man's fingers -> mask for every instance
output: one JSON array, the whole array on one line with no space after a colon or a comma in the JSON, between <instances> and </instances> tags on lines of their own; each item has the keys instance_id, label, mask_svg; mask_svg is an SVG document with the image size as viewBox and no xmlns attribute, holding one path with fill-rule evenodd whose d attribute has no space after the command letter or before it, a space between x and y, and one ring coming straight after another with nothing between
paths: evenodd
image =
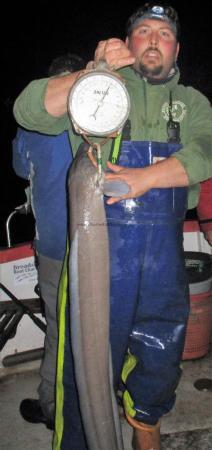
<instances>
[{"instance_id":1,"label":"man's fingers","mask_svg":"<svg viewBox=\"0 0 212 450\"><path fill-rule=\"evenodd\" d=\"M111 205L120 201L121 199L122 201L122 197L110 197L107 201L106 203L109 205Z\"/></svg>"},{"instance_id":2,"label":"man's fingers","mask_svg":"<svg viewBox=\"0 0 212 450\"><path fill-rule=\"evenodd\" d=\"M116 38L112 38L104 41L100 41L96 49L95 54L95 61L98 61L100 59L105 59L110 67L114 69L118 69L125 66L134 64L136 58L132 54L128 47L126 46L125 42Z\"/></svg>"},{"instance_id":3,"label":"man's fingers","mask_svg":"<svg viewBox=\"0 0 212 450\"><path fill-rule=\"evenodd\" d=\"M120 197L110 197L107 201L106 203L109 205L111 205L120 201L123 200L128 199L133 197L129 194L131 193L127 194L126 194Z\"/></svg>"},{"instance_id":4,"label":"man's fingers","mask_svg":"<svg viewBox=\"0 0 212 450\"><path fill-rule=\"evenodd\" d=\"M108 161L107 164L108 168L114 172L114 173L118 173L124 169L124 167L119 165L113 164L112 163ZM106 177L106 179L108 175L109 176L111 175L106 173Z\"/></svg>"}]
</instances>

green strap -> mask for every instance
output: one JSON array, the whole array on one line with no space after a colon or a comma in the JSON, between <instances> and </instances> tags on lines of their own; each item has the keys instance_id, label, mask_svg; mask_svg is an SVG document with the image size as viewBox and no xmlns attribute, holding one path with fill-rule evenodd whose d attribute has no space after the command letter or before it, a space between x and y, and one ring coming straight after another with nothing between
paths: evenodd
<instances>
[{"instance_id":1,"label":"green strap","mask_svg":"<svg viewBox=\"0 0 212 450\"><path fill-rule=\"evenodd\" d=\"M112 142L111 153L110 151L109 161L113 163L114 164L116 164L118 160L121 146L122 138L122 133L120 133Z\"/></svg>"},{"instance_id":2,"label":"green strap","mask_svg":"<svg viewBox=\"0 0 212 450\"><path fill-rule=\"evenodd\" d=\"M131 139L131 123L129 119L128 119L125 124L123 128L121 133L114 139L112 141L111 149L109 159L109 161L113 163L113 164L117 164L119 159L120 151L122 143L123 140L130 141Z\"/></svg>"}]
</instances>

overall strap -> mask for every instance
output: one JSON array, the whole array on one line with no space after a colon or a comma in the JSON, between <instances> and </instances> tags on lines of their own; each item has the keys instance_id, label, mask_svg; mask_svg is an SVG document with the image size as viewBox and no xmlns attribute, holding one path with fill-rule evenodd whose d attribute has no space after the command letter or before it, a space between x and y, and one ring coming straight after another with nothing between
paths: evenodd
<instances>
[{"instance_id":1,"label":"overall strap","mask_svg":"<svg viewBox=\"0 0 212 450\"><path fill-rule=\"evenodd\" d=\"M111 149L109 157L109 161L114 164L117 164L119 159L120 151L123 140L131 140L130 131L131 133L131 123L129 119L126 122L122 131L117 137L112 140Z\"/></svg>"}]
</instances>

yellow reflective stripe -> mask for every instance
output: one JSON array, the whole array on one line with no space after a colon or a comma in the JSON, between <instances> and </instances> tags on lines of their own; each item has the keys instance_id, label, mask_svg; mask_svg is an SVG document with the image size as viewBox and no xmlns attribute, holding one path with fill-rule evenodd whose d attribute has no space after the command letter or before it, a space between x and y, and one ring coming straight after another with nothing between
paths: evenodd
<instances>
[{"instance_id":1,"label":"yellow reflective stripe","mask_svg":"<svg viewBox=\"0 0 212 450\"><path fill-rule=\"evenodd\" d=\"M126 356L122 371L122 379L125 384L128 376L132 371L135 367L137 363L138 360L135 355L131 354L129 350Z\"/></svg>"},{"instance_id":2,"label":"yellow reflective stripe","mask_svg":"<svg viewBox=\"0 0 212 450\"><path fill-rule=\"evenodd\" d=\"M116 163L118 159L120 147L121 137L122 139L122 133L121 133L115 138L114 142L114 146L112 152L111 161L113 164L117 164Z\"/></svg>"},{"instance_id":3,"label":"yellow reflective stripe","mask_svg":"<svg viewBox=\"0 0 212 450\"><path fill-rule=\"evenodd\" d=\"M122 379L125 384L127 382L126 381L130 373L132 372L136 365L138 360L135 355L131 354L129 350L128 349L128 353L125 359L125 360L122 371ZM123 395L123 402L125 411L128 416L134 417L136 414L136 412L134 408L134 403L128 391L126 389Z\"/></svg>"},{"instance_id":4,"label":"yellow reflective stripe","mask_svg":"<svg viewBox=\"0 0 212 450\"><path fill-rule=\"evenodd\" d=\"M134 403L128 391L126 390L123 395L123 402L124 408L126 415L131 417L135 417L136 413L135 409L134 408Z\"/></svg>"},{"instance_id":5,"label":"yellow reflective stripe","mask_svg":"<svg viewBox=\"0 0 212 450\"><path fill-rule=\"evenodd\" d=\"M58 348L57 366L56 389L56 411L55 430L53 442L53 450L60 450L64 426L63 415L64 392L63 385L63 373L64 363L65 341L65 316L67 300L67 289L68 285L67 266L67 262L69 249L67 247L66 255L64 260L62 272L60 281L59 285L58 302L58 321L59 325Z\"/></svg>"}]
</instances>

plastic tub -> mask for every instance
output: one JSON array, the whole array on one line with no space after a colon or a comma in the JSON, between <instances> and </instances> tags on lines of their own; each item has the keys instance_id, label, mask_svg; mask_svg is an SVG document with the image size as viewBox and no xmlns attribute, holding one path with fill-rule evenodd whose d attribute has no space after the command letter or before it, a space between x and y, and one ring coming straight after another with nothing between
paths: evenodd
<instances>
[{"instance_id":1,"label":"plastic tub","mask_svg":"<svg viewBox=\"0 0 212 450\"><path fill-rule=\"evenodd\" d=\"M199 358L207 354L210 348L210 343L212 328L212 291L194 295L190 295L190 311L186 334L184 349L182 359L185 360Z\"/></svg>"},{"instance_id":2,"label":"plastic tub","mask_svg":"<svg viewBox=\"0 0 212 450\"><path fill-rule=\"evenodd\" d=\"M211 335L212 331L212 271L211 266L212 260L210 255L206 253L196 252L185 252L185 262L189 281L190 299L190 311L186 334L184 349L182 357L183 360L199 358L207 354L210 348Z\"/></svg>"}]
</instances>

